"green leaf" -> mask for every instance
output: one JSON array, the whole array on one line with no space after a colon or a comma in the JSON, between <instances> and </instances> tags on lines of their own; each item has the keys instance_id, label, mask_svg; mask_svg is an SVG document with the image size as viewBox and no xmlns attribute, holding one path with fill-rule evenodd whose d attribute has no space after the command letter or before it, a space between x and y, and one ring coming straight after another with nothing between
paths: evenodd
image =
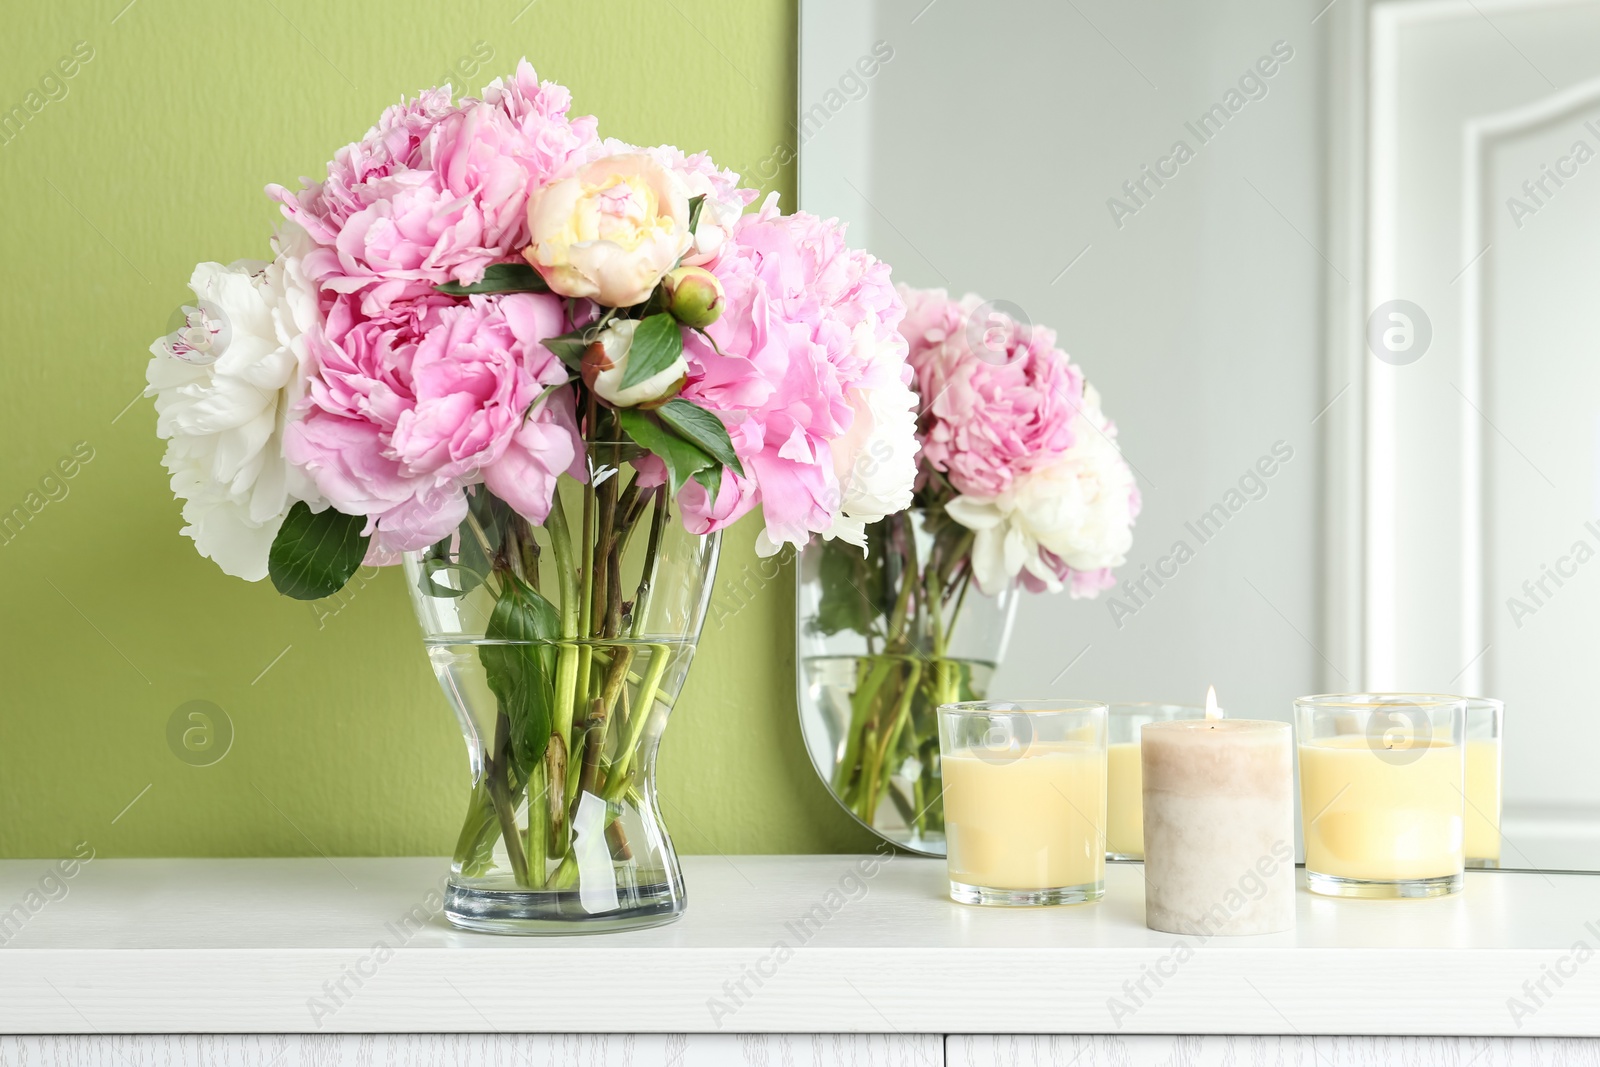
<instances>
[{"instance_id":1,"label":"green leaf","mask_svg":"<svg viewBox=\"0 0 1600 1067\"><path fill-rule=\"evenodd\" d=\"M458 599L465 596L481 585L485 579L484 573L455 562L447 557L436 557L431 554L423 558L418 585L423 594L432 597ZM454 580L447 584L438 580L441 576Z\"/></svg>"},{"instance_id":2,"label":"green leaf","mask_svg":"<svg viewBox=\"0 0 1600 1067\"><path fill-rule=\"evenodd\" d=\"M344 515L330 507L313 514L305 501L295 503L278 532L269 551L269 574L274 585L281 594L300 600L316 600L339 592L360 566L366 554L369 540L362 532L367 521L365 517Z\"/></svg>"},{"instance_id":3,"label":"green leaf","mask_svg":"<svg viewBox=\"0 0 1600 1067\"><path fill-rule=\"evenodd\" d=\"M464 520L457 532L446 536L423 552L418 583L419 590L426 596L455 599L463 597L483 584L492 569L492 563L478 537ZM500 529L491 510L495 499L482 486L469 490L469 508L488 538L498 542ZM459 549L452 553L451 547L459 534Z\"/></svg>"},{"instance_id":4,"label":"green leaf","mask_svg":"<svg viewBox=\"0 0 1600 1067\"><path fill-rule=\"evenodd\" d=\"M821 593L815 615L809 626L811 631L827 636L847 631L868 635L880 629L890 612L895 590L890 587L884 561L890 549L887 524L881 521L868 527L868 552L864 557L860 549L841 541L824 541L816 550L821 554L818 576Z\"/></svg>"},{"instance_id":5,"label":"green leaf","mask_svg":"<svg viewBox=\"0 0 1600 1067\"><path fill-rule=\"evenodd\" d=\"M581 365L584 352L593 341L596 331L591 327L585 327L546 339L539 342L573 371L581 371Z\"/></svg>"},{"instance_id":6,"label":"green leaf","mask_svg":"<svg viewBox=\"0 0 1600 1067\"><path fill-rule=\"evenodd\" d=\"M450 282L434 286L435 291L445 294L460 296L464 295L515 292L545 293L550 291L544 280L531 265L524 263L500 263L488 266L481 281L470 284Z\"/></svg>"},{"instance_id":7,"label":"green leaf","mask_svg":"<svg viewBox=\"0 0 1600 1067\"><path fill-rule=\"evenodd\" d=\"M476 485L467 490L467 512L477 523L477 529L464 519L456 532L461 540L461 547L456 554L456 560L462 568L478 577L478 581L483 582L494 568L493 554L499 551L502 531L510 514L510 507L488 490L488 486ZM482 540L477 537L481 530L483 535Z\"/></svg>"},{"instance_id":8,"label":"green leaf","mask_svg":"<svg viewBox=\"0 0 1600 1067\"><path fill-rule=\"evenodd\" d=\"M635 329L627 358L627 364L621 384L622 389L630 388L664 371L681 357L683 346L681 330L676 320L670 314L658 313L643 319Z\"/></svg>"},{"instance_id":9,"label":"green leaf","mask_svg":"<svg viewBox=\"0 0 1600 1067\"><path fill-rule=\"evenodd\" d=\"M543 756L549 742L555 697L554 685L555 649L551 643L560 633L560 616L555 606L530 586L509 574L503 575L504 586L485 629L485 640L501 643L479 645L479 656L486 672L488 684L509 722L514 756L520 768L519 777L526 778L528 769Z\"/></svg>"},{"instance_id":10,"label":"green leaf","mask_svg":"<svg viewBox=\"0 0 1600 1067\"><path fill-rule=\"evenodd\" d=\"M523 412L525 418L536 409L554 392L565 387L575 380L570 378L565 381L553 383L545 387Z\"/></svg>"},{"instance_id":11,"label":"green leaf","mask_svg":"<svg viewBox=\"0 0 1600 1067\"><path fill-rule=\"evenodd\" d=\"M685 399L675 398L656 409L656 413L665 424L741 476L744 472L725 427L717 415Z\"/></svg>"},{"instance_id":12,"label":"green leaf","mask_svg":"<svg viewBox=\"0 0 1600 1067\"><path fill-rule=\"evenodd\" d=\"M688 228L691 235L696 234L698 222L706 199L706 193L691 198L688 202L689 206L689 213Z\"/></svg>"},{"instance_id":13,"label":"green leaf","mask_svg":"<svg viewBox=\"0 0 1600 1067\"><path fill-rule=\"evenodd\" d=\"M660 424L649 414L637 408L618 409L616 413L623 430L634 442L662 459L668 470L671 496L676 496L687 480L698 472L715 466L717 461L698 446L680 437Z\"/></svg>"},{"instance_id":14,"label":"green leaf","mask_svg":"<svg viewBox=\"0 0 1600 1067\"><path fill-rule=\"evenodd\" d=\"M721 464L696 471L693 477L706 491L710 500L714 502L721 488L722 472Z\"/></svg>"},{"instance_id":15,"label":"green leaf","mask_svg":"<svg viewBox=\"0 0 1600 1067\"><path fill-rule=\"evenodd\" d=\"M644 302L632 306L626 310L630 313L626 316L642 320L667 311L668 303L666 298L664 285L658 284Z\"/></svg>"},{"instance_id":16,"label":"green leaf","mask_svg":"<svg viewBox=\"0 0 1600 1067\"><path fill-rule=\"evenodd\" d=\"M489 556L498 551L501 542L504 525L514 512L511 508L481 484L467 489L469 513L477 522L487 544L487 553L475 533L464 524L460 531L463 538L464 552L469 550L477 554L471 558L481 561L486 569L489 565ZM470 550L465 547L468 539L472 542Z\"/></svg>"}]
</instances>

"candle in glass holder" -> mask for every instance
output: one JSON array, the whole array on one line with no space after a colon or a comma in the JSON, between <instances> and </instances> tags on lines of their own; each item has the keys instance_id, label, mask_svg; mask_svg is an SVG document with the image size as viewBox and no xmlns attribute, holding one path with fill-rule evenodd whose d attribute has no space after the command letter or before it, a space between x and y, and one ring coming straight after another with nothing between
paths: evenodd
<instances>
[{"instance_id":1,"label":"candle in glass holder","mask_svg":"<svg viewBox=\"0 0 1600 1067\"><path fill-rule=\"evenodd\" d=\"M1351 694L1300 698L1296 710L1308 889L1324 895L1378 898L1438 896L1459 891L1463 883L1465 700L1455 697L1424 694Z\"/></svg>"},{"instance_id":2,"label":"candle in glass holder","mask_svg":"<svg viewBox=\"0 0 1600 1067\"><path fill-rule=\"evenodd\" d=\"M1466 718L1464 849L1466 867L1495 868L1499 866L1501 852L1502 758L1503 703L1498 700L1487 698L1467 698Z\"/></svg>"},{"instance_id":3,"label":"candle in glass holder","mask_svg":"<svg viewBox=\"0 0 1600 1067\"><path fill-rule=\"evenodd\" d=\"M1108 859L1135 860L1144 858L1141 750L1139 744L1134 741L1111 742L1108 749L1107 848Z\"/></svg>"},{"instance_id":4,"label":"candle in glass holder","mask_svg":"<svg viewBox=\"0 0 1600 1067\"><path fill-rule=\"evenodd\" d=\"M977 702L940 705L938 709L948 871L952 898L964 904L1033 905L1090 902L1103 896L1105 855L1106 705L1092 702L1043 701L1021 703Z\"/></svg>"},{"instance_id":5,"label":"candle in glass holder","mask_svg":"<svg viewBox=\"0 0 1600 1067\"><path fill-rule=\"evenodd\" d=\"M1147 925L1154 930L1203 936L1269 933L1292 929L1294 921L1293 809L1291 731L1285 722L1225 719L1211 690L1204 720L1156 722L1144 725L1141 732Z\"/></svg>"},{"instance_id":6,"label":"candle in glass holder","mask_svg":"<svg viewBox=\"0 0 1600 1067\"><path fill-rule=\"evenodd\" d=\"M1109 740L1108 751L1106 852L1109 860L1141 860L1144 854L1142 769L1140 746L1140 732L1144 723L1203 718L1206 713L1202 707L1153 703L1110 704L1108 727Z\"/></svg>"}]
</instances>

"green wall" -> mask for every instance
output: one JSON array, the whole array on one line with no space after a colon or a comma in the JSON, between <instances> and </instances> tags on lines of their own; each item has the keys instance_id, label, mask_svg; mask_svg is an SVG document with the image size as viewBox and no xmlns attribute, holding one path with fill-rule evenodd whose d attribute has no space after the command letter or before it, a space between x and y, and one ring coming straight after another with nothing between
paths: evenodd
<instances>
[{"instance_id":1,"label":"green wall","mask_svg":"<svg viewBox=\"0 0 1600 1067\"><path fill-rule=\"evenodd\" d=\"M463 744L425 660L398 573L391 571L320 611L223 575L179 535L179 509L166 487L151 402L140 395L149 341L163 332L196 260L264 257L275 214L261 186L319 174L335 148L360 136L386 105L435 82L486 44L494 58L468 81L473 91L527 54L541 75L572 87L576 113L599 114L603 134L710 150L724 165L752 170L793 136L796 0L503 0L499 2L95 0L16 8L0 41L0 109L41 107L0 152L5 257L0 258L0 512L32 504L38 514L0 546L0 640L6 677L0 709L0 857L63 855L85 839L102 855L446 854L452 846L467 788ZM661 792L673 834L684 852L855 851L868 842L829 799L807 763L794 717L791 571L767 581L751 550L755 530L748 520L726 538L716 614L663 747ZM175 709L197 699L220 706L234 725L232 748L213 766L192 766L175 757L166 733ZM94 52L72 77L28 98L80 41ZM772 182L790 202L792 167Z\"/></svg>"}]
</instances>

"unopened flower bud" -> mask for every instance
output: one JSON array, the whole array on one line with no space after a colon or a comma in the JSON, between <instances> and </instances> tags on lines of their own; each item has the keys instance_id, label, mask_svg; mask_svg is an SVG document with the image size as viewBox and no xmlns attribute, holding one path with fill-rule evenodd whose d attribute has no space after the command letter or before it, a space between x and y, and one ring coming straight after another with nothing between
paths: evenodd
<instances>
[{"instance_id":1,"label":"unopened flower bud","mask_svg":"<svg viewBox=\"0 0 1600 1067\"><path fill-rule=\"evenodd\" d=\"M585 350L581 363L581 377L588 387L601 399L617 408L658 406L677 395L685 384L688 367L686 359L681 355L670 365L651 377L627 388L622 387L634 334L640 320L624 319L615 321L604 328L596 340Z\"/></svg>"},{"instance_id":2,"label":"unopened flower bud","mask_svg":"<svg viewBox=\"0 0 1600 1067\"><path fill-rule=\"evenodd\" d=\"M674 269L666 275L663 282L670 312L683 325L696 329L704 329L716 321L721 315L725 299L723 287L715 275L701 267L685 266Z\"/></svg>"}]
</instances>

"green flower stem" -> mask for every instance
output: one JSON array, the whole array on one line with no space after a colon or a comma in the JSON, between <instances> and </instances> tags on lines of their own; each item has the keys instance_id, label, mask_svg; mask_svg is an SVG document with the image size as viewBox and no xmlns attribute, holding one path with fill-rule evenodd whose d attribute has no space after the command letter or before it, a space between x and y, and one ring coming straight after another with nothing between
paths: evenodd
<instances>
[{"instance_id":1,"label":"green flower stem","mask_svg":"<svg viewBox=\"0 0 1600 1067\"><path fill-rule=\"evenodd\" d=\"M536 739L521 739L513 746L509 718L498 718L457 844L458 868L470 876L481 876L495 870L495 856L502 840L505 847L504 862L520 888L573 889L581 879L572 845L572 805L581 790L601 795L614 808L608 817L607 842L615 857L632 854L619 820L620 805L639 793L637 778L654 716L671 709L673 700L661 690L677 647L646 639L651 585L655 579L671 502L664 487L644 490L618 476L584 487L582 527L574 530L559 493L544 524L551 567L544 575L550 599L557 606L550 691L550 734L541 749ZM539 547L525 521L496 513L495 529L487 529L479 512L464 520L462 534L492 561L486 588L539 581ZM622 562L625 548L649 508L652 510L642 576L626 615ZM532 740L539 755L530 765L517 762L525 741ZM518 825L521 804L526 799L526 826ZM486 547L496 538L500 549L492 554Z\"/></svg>"},{"instance_id":2,"label":"green flower stem","mask_svg":"<svg viewBox=\"0 0 1600 1067\"><path fill-rule=\"evenodd\" d=\"M493 843L498 834L499 826L497 810L489 791L486 772L474 787L469 807L469 813L458 839L453 860L464 877L480 877L492 866Z\"/></svg>"},{"instance_id":3,"label":"green flower stem","mask_svg":"<svg viewBox=\"0 0 1600 1067\"><path fill-rule=\"evenodd\" d=\"M871 823L886 790L891 776L889 759L898 751L899 742L908 721L924 665L921 660L906 658L887 662L893 674L898 674L901 667L905 667L905 678L890 689L878 703L878 709L889 708L885 722L876 711L862 741L867 755L855 793L858 813L863 820Z\"/></svg>"},{"instance_id":4,"label":"green flower stem","mask_svg":"<svg viewBox=\"0 0 1600 1067\"><path fill-rule=\"evenodd\" d=\"M557 783L564 781L568 757L568 749L562 736L551 733L542 763L543 773L543 788L537 798L537 804L530 803L530 822L537 818L548 830L543 831L546 851L544 855L550 858L559 858L566 846L566 834L565 807L557 801L558 793L553 793ZM533 832L530 824L530 838Z\"/></svg>"},{"instance_id":5,"label":"green flower stem","mask_svg":"<svg viewBox=\"0 0 1600 1067\"><path fill-rule=\"evenodd\" d=\"M616 527L618 498L617 485L620 474L612 474L598 489L598 522L595 544L591 564L594 574L589 591L589 603L591 626L589 632L596 636L615 636L609 607L611 586L620 584L620 574L614 573L612 553L618 531Z\"/></svg>"},{"instance_id":6,"label":"green flower stem","mask_svg":"<svg viewBox=\"0 0 1600 1067\"><path fill-rule=\"evenodd\" d=\"M647 646L652 653L643 678L639 680L638 697L628 723L626 737L617 750L615 761L608 770L602 796L609 801L615 801L627 788L631 766L644 732L651 718L654 704L660 699L669 709L672 702L662 699L659 688L671 655L670 646L653 643ZM639 639L645 626L662 536L668 516L669 503L664 485L649 491L653 498L652 516L640 580L634 601L629 637ZM626 650L630 666L635 650L630 647ZM613 654L620 659L624 650L620 649ZM630 680L635 676L630 672L625 677Z\"/></svg>"},{"instance_id":7,"label":"green flower stem","mask_svg":"<svg viewBox=\"0 0 1600 1067\"><path fill-rule=\"evenodd\" d=\"M605 480L594 494L597 499L597 526L594 549L590 555L589 624L583 630L599 638L613 638L621 625L622 607L622 564L615 547L618 534L618 472ZM591 697L582 732L582 763L578 774L566 780L566 804L573 805L581 792L594 792L605 746L606 726L616 705L616 695L627 672L627 659L632 659L632 651L626 649L606 671L597 696ZM589 647L590 670L594 669L594 648ZM586 678L586 670L580 668L579 677ZM587 694L590 690L588 685L581 689Z\"/></svg>"},{"instance_id":8,"label":"green flower stem","mask_svg":"<svg viewBox=\"0 0 1600 1067\"><path fill-rule=\"evenodd\" d=\"M914 812L913 819L913 826L919 836L925 834L927 829L927 814L929 805L926 796L925 775L919 775L912 784Z\"/></svg>"},{"instance_id":9,"label":"green flower stem","mask_svg":"<svg viewBox=\"0 0 1600 1067\"><path fill-rule=\"evenodd\" d=\"M864 755L855 795L856 814L865 822L872 825L875 800L872 794L872 784L876 779L879 729L879 723L875 715L863 733L862 744Z\"/></svg>"},{"instance_id":10,"label":"green flower stem","mask_svg":"<svg viewBox=\"0 0 1600 1067\"><path fill-rule=\"evenodd\" d=\"M497 716L495 735L494 756L486 762L486 779L516 882L519 886L531 888L528 864L521 837L516 821L516 808L520 794L514 796L510 784L514 759L511 750L509 719L503 713Z\"/></svg>"},{"instance_id":11,"label":"green flower stem","mask_svg":"<svg viewBox=\"0 0 1600 1067\"><path fill-rule=\"evenodd\" d=\"M555 557L560 593L561 642L558 649L550 758L546 759L549 788L555 789L556 783L564 780L568 742L571 736L578 693L579 667L579 649L576 643L580 626L578 574L574 566L571 536L561 497L556 493L546 523ZM551 803L553 797L547 794L540 802L551 810L548 819L551 829L547 842L547 854L558 859L565 850L565 805Z\"/></svg>"},{"instance_id":12,"label":"green flower stem","mask_svg":"<svg viewBox=\"0 0 1600 1067\"><path fill-rule=\"evenodd\" d=\"M613 801L619 798L627 788L630 768L645 729L651 717L652 705L656 699L659 686L671 656L670 647L664 644L650 644L651 656L639 693L636 709L632 717L624 744L619 749L616 762L612 765L603 794L606 800Z\"/></svg>"},{"instance_id":13,"label":"green flower stem","mask_svg":"<svg viewBox=\"0 0 1600 1067\"><path fill-rule=\"evenodd\" d=\"M609 659L600 698L601 726L607 725L612 721L617 704L628 678L632 673L630 669L636 653L635 649L629 645L618 649Z\"/></svg>"},{"instance_id":14,"label":"green flower stem","mask_svg":"<svg viewBox=\"0 0 1600 1067\"><path fill-rule=\"evenodd\" d=\"M562 735L569 745L566 780L560 795L569 811L576 797L579 775L583 761L581 749L583 735L572 730L578 700L587 705L590 695L593 646L587 642L596 635L593 598L599 580L595 572L596 557L595 524L597 499L592 468L584 481L580 537L582 559L580 575L578 632L583 643L579 644L575 698L566 722L566 732ZM597 429L598 404L592 391L589 395L585 423L592 435Z\"/></svg>"},{"instance_id":15,"label":"green flower stem","mask_svg":"<svg viewBox=\"0 0 1600 1067\"><path fill-rule=\"evenodd\" d=\"M539 760L531 768L527 787L528 803L528 823L526 833L525 854L528 858L530 881L537 885L542 884L544 880L545 858L548 852L550 827L548 800L547 770L545 761Z\"/></svg>"},{"instance_id":16,"label":"green flower stem","mask_svg":"<svg viewBox=\"0 0 1600 1067\"><path fill-rule=\"evenodd\" d=\"M936 769L938 705L963 700L963 666L949 657L951 640L971 582L970 569L960 565L970 552L973 532L952 526L935 538L926 560L922 560L909 516L890 516L887 543L898 539L904 546L895 601L888 617L883 652L862 657L843 757L835 773L834 790L859 817L870 824L886 792L901 753L916 757L925 767L911 787L916 810L907 813L905 798L896 793L890 797L920 832L927 832L930 807L938 807Z\"/></svg>"},{"instance_id":17,"label":"green flower stem","mask_svg":"<svg viewBox=\"0 0 1600 1067\"><path fill-rule=\"evenodd\" d=\"M865 721L857 711L857 697L863 690L873 665L876 661L876 654L871 652L869 643L869 655L858 658L854 664L855 684L851 691L851 721L845 733L846 748L834 770L833 789L836 794L848 801L847 793L859 748L858 735L861 723Z\"/></svg>"},{"instance_id":18,"label":"green flower stem","mask_svg":"<svg viewBox=\"0 0 1600 1067\"><path fill-rule=\"evenodd\" d=\"M654 501L645 557L633 607L630 636L637 639L642 634L647 616L658 558L660 543L668 515L668 504L665 485L653 488ZM641 710L648 710L648 702L641 701Z\"/></svg>"},{"instance_id":19,"label":"green flower stem","mask_svg":"<svg viewBox=\"0 0 1600 1067\"><path fill-rule=\"evenodd\" d=\"M603 667L607 667L614 659L613 649L597 648L595 652L595 662ZM644 677L638 670L630 669L626 676L626 681L638 690L643 684ZM670 711L674 706L674 700L665 693L657 691L653 700ZM626 690L623 695L626 699Z\"/></svg>"},{"instance_id":20,"label":"green flower stem","mask_svg":"<svg viewBox=\"0 0 1600 1067\"><path fill-rule=\"evenodd\" d=\"M905 631L912 593L920 576L915 531L910 528L909 521L902 514L891 518L903 528L906 553L903 570L900 576L901 585L888 622L886 638L886 649L904 641L906 637Z\"/></svg>"},{"instance_id":21,"label":"green flower stem","mask_svg":"<svg viewBox=\"0 0 1600 1067\"><path fill-rule=\"evenodd\" d=\"M551 873L544 887L553 890L570 890L578 884L579 872L575 855L572 851L568 850L564 854L559 865Z\"/></svg>"},{"instance_id":22,"label":"green flower stem","mask_svg":"<svg viewBox=\"0 0 1600 1067\"><path fill-rule=\"evenodd\" d=\"M852 696L852 720L846 735L846 748L835 775L834 790L848 802L876 803L869 795L875 772L870 765L876 749L879 692L895 668L894 651L910 647L906 624L911 613L912 596L920 577L915 534L904 514L889 519L903 536L906 552L895 602L887 622L883 655L870 657L872 665ZM870 815L863 817L870 823Z\"/></svg>"},{"instance_id":23,"label":"green flower stem","mask_svg":"<svg viewBox=\"0 0 1600 1067\"><path fill-rule=\"evenodd\" d=\"M628 647L619 650L606 673L601 693L593 702L591 714L587 722L587 739L580 781L580 791L596 793L600 791L600 765L608 727L635 651Z\"/></svg>"},{"instance_id":24,"label":"green flower stem","mask_svg":"<svg viewBox=\"0 0 1600 1067\"><path fill-rule=\"evenodd\" d=\"M884 772L889 756L897 751L897 747L910 715L911 708L923 669L923 663L911 660L907 665L907 674L889 727L875 762L880 778L874 782L874 808L888 783L888 774Z\"/></svg>"},{"instance_id":25,"label":"green flower stem","mask_svg":"<svg viewBox=\"0 0 1600 1067\"><path fill-rule=\"evenodd\" d=\"M885 654L874 658L865 680L852 696L852 719L847 735L846 750L837 770L834 786L836 791L843 793L848 787L862 757L863 736L875 709L876 696L893 668L893 658Z\"/></svg>"}]
</instances>

